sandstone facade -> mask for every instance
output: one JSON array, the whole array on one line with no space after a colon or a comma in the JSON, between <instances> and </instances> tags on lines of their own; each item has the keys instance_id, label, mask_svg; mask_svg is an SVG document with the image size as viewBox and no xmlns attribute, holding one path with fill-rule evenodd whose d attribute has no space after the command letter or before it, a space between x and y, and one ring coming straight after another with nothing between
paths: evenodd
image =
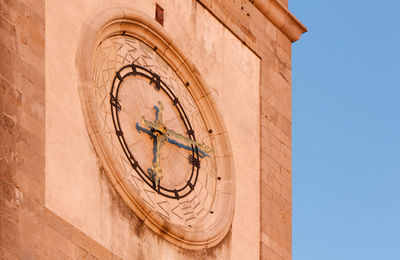
<instances>
[{"instance_id":1,"label":"sandstone facade","mask_svg":"<svg viewBox=\"0 0 400 260\"><path fill-rule=\"evenodd\" d=\"M64 32L65 37L55 44L57 28L46 23L59 18L58 29L79 30L85 17L75 12L91 14L96 6L106 5L110 1L73 1L65 2L45 0L0 0L0 51L1 55L0 132L0 257L7 259L152 259L156 258L165 259L242 259L245 255L255 259L291 259L292 222L291 143L291 43L299 38L306 29L287 10L287 0L234 1L230 0L216 1L211 0L183 1L187 12L215 24L210 28L222 28L231 43L241 42L244 57L253 57L253 67L258 65L258 88L253 93L259 108L255 121L258 164L256 174L246 185L253 188L254 194L241 194L237 187L237 196L241 196L236 212L237 218L254 222L248 231L251 235L247 238L240 235L247 232L236 222L225 239L217 246L194 251L180 248L160 238L137 217L119 196L101 167L95 161L88 169L94 169L92 173L99 182L99 193L103 193L111 210L117 216L112 220L130 224L124 227L138 240L133 246L112 243L113 237L120 233L98 234L91 233L84 222L74 219L80 212L68 212L53 200L56 181L52 181L62 170L47 166L54 161L48 149L54 147L52 141L56 133L48 134L57 128L52 127L60 113L54 112L58 101L47 97L56 95L51 85L54 78L49 74L54 66L59 66L59 70L70 69L67 64L75 64L76 53L67 53L74 50L65 46L66 53L55 54L50 47L74 41L72 32ZM163 24L168 32L168 15L174 13L179 5L166 0L157 3L164 8L166 19ZM200 56L188 48L186 52L194 64L199 63L199 74L207 67L201 65ZM149 0L144 3L143 11L153 15L156 1ZM79 96L73 101L78 104L75 113L80 113ZM230 134L239 138L235 143L240 143L240 128L238 133ZM182 35L176 34L181 42L187 41ZM67 109L65 121L72 112ZM228 98L223 91L221 101ZM120 0L117 4L124 5L127 1ZM216 75L211 77L209 85L214 81ZM69 75L77 74L72 68ZM247 182L249 178L243 178L240 182ZM57 17L61 13L70 15ZM65 196L66 205L70 198ZM193 21L195 25L203 21ZM140 242L143 237L147 242ZM235 168L245 167L241 164Z\"/></svg>"}]
</instances>

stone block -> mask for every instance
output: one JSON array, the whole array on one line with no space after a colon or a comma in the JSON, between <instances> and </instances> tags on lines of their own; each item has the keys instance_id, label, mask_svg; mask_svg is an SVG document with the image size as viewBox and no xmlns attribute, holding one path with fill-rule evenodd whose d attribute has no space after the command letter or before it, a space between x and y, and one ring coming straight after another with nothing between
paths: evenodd
<instances>
[{"instance_id":1,"label":"stone block","mask_svg":"<svg viewBox=\"0 0 400 260\"><path fill-rule=\"evenodd\" d=\"M79 250L79 254L89 253L86 255L88 256L92 256L99 259L112 259L113 256L111 252L102 246L82 232L76 229L72 229L72 236L71 241L82 249L83 250Z\"/></svg>"},{"instance_id":2,"label":"stone block","mask_svg":"<svg viewBox=\"0 0 400 260\"><path fill-rule=\"evenodd\" d=\"M24 95L22 97L22 109L32 117L43 124L42 127L43 130L44 128L44 119L45 115L44 110L44 106L40 101L32 99ZM38 129L34 129L32 131L36 130ZM24 89L21 90L24 91Z\"/></svg>"},{"instance_id":3,"label":"stone block","mask_svg":"<svg viewBox=\"0 0 400 260\"><path fill-rule=\"evenodd\" d=\"M74 259L80 259L91 260L95 260L100 259L94 256L90 253L82 248L76 248L75 255Z\"/></svg>"},{"instance_id":4,"label":"stone block","mask_svg":"<svg viewBox=\"0 0 400 260\"><path fill-rule=\"evenodd\" d=\"M0 206L4 211L8 212L12 212L15 210L19 209L20 205L20 190L13 185L10 184L0 179L0 198L1 198L0 202Z\"/></svg>"},{"instance_id":5,"label":"stone block","mask_svg":"<svg viewBox=\"0 0 400 260\"><path fill-rule=\"evenodd\" d=\"M68 240L71 241L72 237L72 231L74 227L63 219L56 215L52 212L46 208L44 210L44 216L43 218L45 223L48 227L53 229Z\"/></svg>"},{"instance_id":6,"label":"stone block","mask_svg":"<svg viewBox=\"0 0 400 260\"><path fill-rule=\"evenodd\" d=\"M18 186L19 184L18 174L17 170L18 156L16 149L15 141L13 139L10 133L5 132L1 127L0 140L1 145L0 150L0 178L4 181L13 185Z\"/></svg>"},{"instance_id":7,"label":"stone block","mask_svg":"<svg viewBox=\"0 0 400 260\"><path fill-rule=\"evenodd\" d=\"M277 30L276 33L276 38L277 44L287 53L285 54L289 56L290 59L291 55L291 44L292 44L290 40L288 39L286 35L279 30Z\"/></svg>"},{"instance_id":8,"label":"stone block","mask_svg":"<svg viewBox=\"0 0 400 260\"><path fill-rule=\"evenodd\" d=\"M16 28L14 24L12 23L2 15L0 15L0 42L2 43L8 48L14 51L16 50L17 43L16 42Z\"/></svg>"},{"instance_id":9,"label":"stone block","mask_svg":"<svg viewBox=\"0 0 400 260\"><path fill-rule=\"evenodd\" d=\"M265 128L268 133L274 136L281 142L285 145L289 147L291 147L291 140L290 136L286 134L279 128L268 119L269 120L262 120L261 125L262 128Z\"/></svg>"},{"instance_id":10,"label":"stone block","mask_svg":"<svg viewBox=\"0 0 400 260\"><path fill-rule=\"evenodd\" d=\"M0 2L0 14L6 18L8 20L13 23L14 23L19 13L18 12L18 7L20 3L20 1L14 0L3 0L1 1Z\"/></svg>"},{"instance_id":11,"label":"stone block","mask_svg":"<svg viewBox=\"0 0 400 260\"><path fill-rule=\"evenodd\" d=\"M0 246L2 250L4 250L2 258L0 254L0 258L5 259L10 259L12 255L17 256L18 254L18 243L19 243L17 234L18 234L19 229L19 225L16 221L12 221L2 215L0 215L0 242L1 240Z\"/></svg>"},{"instance_id":12,"label":"stone block","mask_svg":"<svg viewBox=\"0 0 400 260\"><path fill-rule=\"evenodd\" d=\"M47 244L61 252L67 257L71 259L74 259L77 248L72 242L48 225L45 225L44 230L44 238Z\"/></svg>"},{"instance_id":13,"label":"stone block","mask_svg":"<svg viewBox=\"0 0 400 260\"><path fill-rule=\"evenodd\" d=\"M47 244L42 245L43 249L39 252L41 252L38 256L39 258L50 259L68 260L77 259L73 257L72 258L68 256L61 251L57 248L51 246ZM74 255L75 257L75 254Z\"/></svg>"},{"instance_id":14,"label":"stone block","mask_svg":"<svg viewBox=\"0 0 400 260\"><path fill-rule=\"evenodd\" d=\"M278 252L274 252L272 248L262 243L261 246L261 259L264 260L284 260L276 253Z\"/></svg>"},{"instance_id":15,"label":"stone block","mask_svg":"<svg viewBox=\"0 0 400 260\"><path fill-rule=\"evenodd\" d=\"M6 80L10 83L12 84L14 81L14 66L16 58L15 53L5 45L4 44L0 42L0 57L2 61L0 64L0 74L2 78Z\"/></svg>"},{"instance_id":16,"label":"stone block","mask_svg":"<svg viewBox=\"0 0 400 260\"><path fill-rule=\"evenodd\" d=\"M39 104L43 105L44 107L45 103L45 92L44 85L40 85L34 84L24 75L20 73L15 73L15 80L14 87L23 93L24 99L32 100Z\"/></svg>"},{"instance_id":17,"label":"stone block","mask_svg":"<svg viewBox=\"0 0 400 260\"><path fill-rule=\"evenodd\" d=\"M4 111L8 116L16 118L19 116L21 103L22 98L22 94L21 91L6 83L6 81L3 81L5 86L5 92L4 99L5 97L4 107Z\"/></svg>"},{"instance_id":18,"label":"stone block","mask_svg":"<svg viewBox=\"0 0 400 260\"><path fill-rule=\"evenodd\" d=\"M39 179L40 180L35 179L35 176L43 177L43 172L41 171L35 172L37 171L24 171L19 174L21 186L21 190L22 190L25 197L28 197L42 205L44 205L44 189L43 178Z\"/></svg>"}]
</instances>

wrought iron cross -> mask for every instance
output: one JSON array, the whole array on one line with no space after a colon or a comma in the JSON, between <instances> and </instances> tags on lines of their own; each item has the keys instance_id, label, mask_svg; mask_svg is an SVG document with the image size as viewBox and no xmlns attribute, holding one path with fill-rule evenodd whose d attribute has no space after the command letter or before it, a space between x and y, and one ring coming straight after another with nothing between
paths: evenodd
<instances>
[{"instance_id":1,"label":"wrought iron cross","mask_svg":"<svg viewBox=\"0 0 400 260\"><path fill-rule=\"evenodd\" d=\"M142 132L148 134L153 141L153 157L152 166L148 168L147 172L152 179L155 190L158 187L163 176L161 166L160 167L161 149L162 145L166 142L187 150L192 150L191 145L195 145L199 151L199 155L202 159L207 156L212 152L211 148L203 143L200 143L193 140L166 127L166 126L163 122L163 105L161 101L158 101L158 106L154 105L155 113L155 119L153 122L146 120L142 115L141 122L145 127L140 126L138 122L136 124L136 128L139 133ZM189 162L199 168L200 166L200 161L192 156L189 156Z\"/></svg>"}]
</instances>

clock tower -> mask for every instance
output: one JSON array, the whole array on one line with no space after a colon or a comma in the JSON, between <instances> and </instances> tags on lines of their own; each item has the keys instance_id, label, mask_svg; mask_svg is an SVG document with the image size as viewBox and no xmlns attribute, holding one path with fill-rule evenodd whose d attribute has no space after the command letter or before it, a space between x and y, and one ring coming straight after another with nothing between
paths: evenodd
<instances>
[{"instance_id":1,"label":"clock tower","mask_svg":"<svg viewBox=\"0 0 400 260\"><path fill-rule=\"evenodd\" d=\"M0 54L4 57L1 68L1 159L0 256L6 259L60 259L271 259L291 259L291 45L307 29L287 10L287 0L233 1L99 0L62 2L53 0L2 1L1 24L2 33Z\"/></svg>"}]
</instances>

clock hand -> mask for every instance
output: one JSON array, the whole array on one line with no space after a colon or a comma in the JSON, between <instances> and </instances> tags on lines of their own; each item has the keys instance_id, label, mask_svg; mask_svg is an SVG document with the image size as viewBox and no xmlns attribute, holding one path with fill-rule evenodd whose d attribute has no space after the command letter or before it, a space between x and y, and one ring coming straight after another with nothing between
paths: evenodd
<instances>
[{"instance_id":1,"label":"clock hand","mask_svg":"<svg viewBox=\"0 0 400 260\"><path fill-rule=\"evenodd\" d=\"M148 128L150 128L154 135L156 139L156 150L154 156L153 164L148 171L153 179L155 188L158 187L162 178L162 170L160 166L161 148L162 143L167 140L166 134L166 129L162 122L162 118L163 106L161 102L158 102L160 108L155 106L156 112L156 118L155 122L148 121L143 116L141 119L142 124Z\"/></svg>"},{"instance_id":2,"label":"clock hand","mask_svg":"<svg viewBox=\"0 0 400 260\"><path fill-rule=\"evenodd\" d=\"M149 175L153 179L154 187L155 188L159 187L160 181L162 178L162 170L160 165L161 149L162 143L166 141L173 143L168 137L171 136L186 143L187 144L196 145L201 153L200 157L208 156L212 151L211 147L207 146L206 144L197 142L178 133L172 130L167 128L162 122L163 112L163 105L161 101L158 101L158 106L153 106L156 111L155 116L155 121L153 122L146 120L144 116L141 117L141 121L143 125L150 129L152 134L152 138L155 138L155 150L153 160L153 164L148 170ZM137 123L137 129L141 129ZM175 141L177 145L180 144Z\"/></svg>"},{"instance_id":3,"label":"clock hand","mask_svg":"<svg viewBox=\"0 0 400 260\"><path fill-rule=\"evenodd\" d=\"M164 111L163 105L161 101L158 101L158 103L159 107L154 106L155 110L156 108L157 113L156 117L156 121L160 122L162 125L163 113L163 109Z\"/></svg>"},{"instance_id":4,"label":"clock hand","mask_svg":"<svg viewBox=\"0 0 400 260\"><path fill-rule=\"evenodd\" d=\"M151 129L153 129L161 135L165 135L166 131L166 129L164 125L160 122L154 122L148 121L142 116L141 120L142 124Z\"/></svg>"},{"instance_id":5,"label":"clock hand","mask_svg":"<svg viewBox=\"0 0 400 260\"><path fill-rule=\"evenodd\" d=\"M153 137L153 132L152 134L151 130L148 129L140 126L138 122L137 122L135 126L136 126L136 130L140 133L143 132L147 134L151 137Z\"/></svg>"},{"instance_id":6,"label":"clock hand","mask_svg":"<svg viewBox=\"0 0 400 260\"><path fill-rule=\"evenodd\" d=\"M178 139L187 143L195 145L201 150L208 155L208 154L212 152L212 148L203 143L200 143L192 140L180 134L175 132L173 130L166 128L167 135L172 136Z\"/></svg>"},{"instance_id":7,"label":"clock hand","mask_svg":"<svg viewBox=\"0 0 400 260\"><path fill-rule=\"evenodd\" d=\"M160 166L161 148L163 142L163 138L161 136L157 135L156 138L156 151L154 157L153 164L151 168L151 172L154 182L155 188L157 188L158 187L163 176L162 174L162 170Z\"/></svg>"},{"instance_id":8,"label":"clock hand","mask_svg":"<svg viewBox=\"0 0 400 260\"><path fill-rule=\"evenodd\" d=\"M156 129L158 128L159 123L155 123L150 121L147 121L144 117L143 115L141 118L141 120L142 124L149 128Z\"/></svg>"}]
</instances>

